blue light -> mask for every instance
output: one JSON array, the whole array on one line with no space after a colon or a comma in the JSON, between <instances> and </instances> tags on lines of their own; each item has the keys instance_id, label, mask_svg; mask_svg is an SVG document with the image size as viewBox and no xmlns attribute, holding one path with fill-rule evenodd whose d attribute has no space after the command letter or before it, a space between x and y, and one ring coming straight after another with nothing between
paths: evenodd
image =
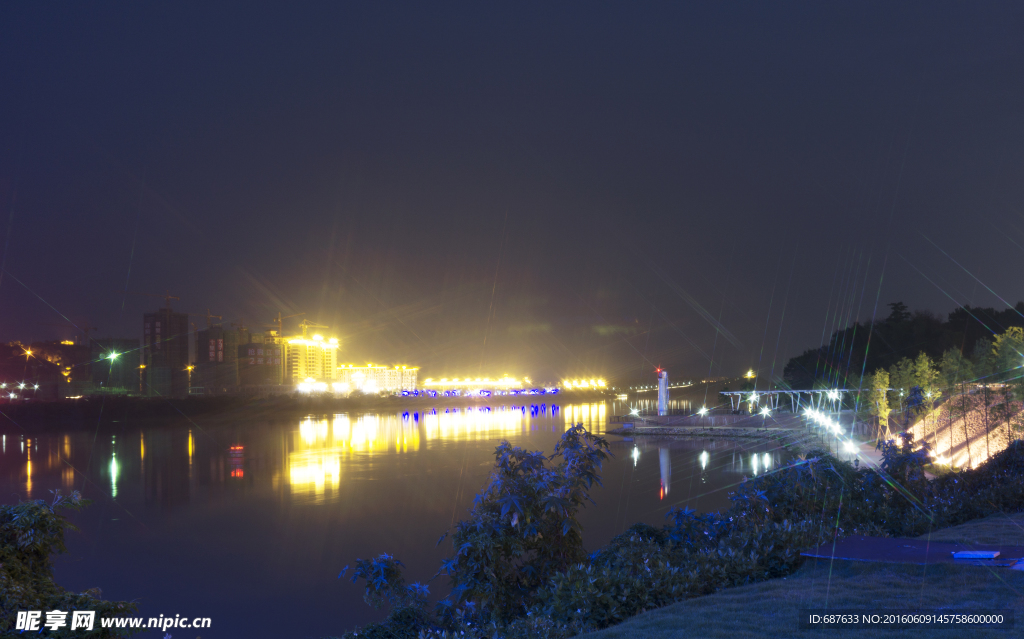
<instances>
[{"instance_id":1,"label":"blue light","mask_svg":"<svg viewBox=\"0 0 1024 639\"><path fill-rule=\"evenodd\" d=\"M490 397L492 393L488 390L481 390L480 392L479 390L479 395L485 397Z\"/></svg>"}]
</instances>

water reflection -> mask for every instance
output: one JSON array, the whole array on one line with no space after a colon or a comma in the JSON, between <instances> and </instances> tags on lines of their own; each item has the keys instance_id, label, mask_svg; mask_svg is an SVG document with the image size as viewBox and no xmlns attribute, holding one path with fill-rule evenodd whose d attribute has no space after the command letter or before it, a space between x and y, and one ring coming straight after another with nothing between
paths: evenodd
<instances>
[{"instance_id":1,"label":"water reflection","mask_svg":"<svg viewBox=\"0 0 1024 639\"><path fill-rule=\"evenodd\" d=\"M111 489L111 494L112 498L116 498L118 493L117 488L117 482L120 469L117 460L116 453L113 453L109 463L109 469Z\"/></svg>"},{"instance_id":2,"label":"water reflection","mask_svg":"<svg viewBox=\"0 0 1024 639\"><path fill-rule=\"evenodd\" d=\"M74 429L27 437L8 429L0 442L0 489L10 496L40 498L57 488L78 489L96 505L74 515L84 534L69 536L72 554L57 564L59 582L93 584L140 599L146 613L198 609L214 600L224 621L244 630L245 636L279 635L326 636L337 630L338 617L355 624L373 620L355 590L339 599L338 590L324 588L352 558L390 551L409 562L410 579L430 579L445 548L433 549L437 536L465 514L494 464L493 449L502 440L549 455L567 425L581 423L600 436L610 415L623 415L629 407L612 404L555 405L542 403L368 414L338 413L285 422L222 420L151 424L119 423L96 429ZM700 440L674 441L609 438L614 455L602 468L603 485L593 487L594 502L580 514L587 548L594 550L639 520L660 527L669 508L687 506L705 512L729 507L728 493L750 474L751 455L757 455L758 473L777 468L785 454L757 443ZM270 593L286 612L252 620L252 603ZM266 556L266 547L276 549L266 561L251 558ZM296 631L296 618L308 624Z\"/></svg>"},{"instance_id":3,"label":"water reflection","mask_svg":"<svg viewBox=\"0 0 1024 639\"><path fill-rule=\"evenodd\" d=\"M746 477L758 476L789 462L790 453L767 442L745 443L725 440L683 439L669 441L659 438L650 439L642 435L623 452L631 458L635 476L651 490L657 490L658 499L665 508L680 504L703 495L712 500L721 500L714 508L728 507L727 494ZM643 454L656 448L658 455L657 474L643 474ZM708 487L711 492L702 492L695 489L695 481ZM682 491L683 495L673 494L673 487Z\"/></svg>"},{"instance_id":4,"label":"water reflection","mask_svg":"<svg viewBox=\"0 0 1024 639\"><path fill-rule=\"evenodd\" d=\"M669 449L666 446L659 448L659 461L661 477L660 490L660 496L663 500L669 494L671 485L672 462Z\"/></svg>"},{"instance_id":5,"label":"water reflection","mask_svg":"<svg viewBox=\"0 0 1024 639\"><path fill-rule=\"evenodd\" d=\"M532 418L562 415L563 424L583 423L593 429L598 423L603 427L607 409L604 404L560 406L543 403L518 406L448 408L385 414L367 414L352 416L340 413L327 418L307 418L291 433L287 456L287 482L292 496L319 503L337 496L342 480L343 469L349 462L382 454L404 454L418 452L431 444L500 439L528 433L542 427ZM555 422L546 419L544 423L553 433L557 430Z\"/></svg>"}]
</instances>

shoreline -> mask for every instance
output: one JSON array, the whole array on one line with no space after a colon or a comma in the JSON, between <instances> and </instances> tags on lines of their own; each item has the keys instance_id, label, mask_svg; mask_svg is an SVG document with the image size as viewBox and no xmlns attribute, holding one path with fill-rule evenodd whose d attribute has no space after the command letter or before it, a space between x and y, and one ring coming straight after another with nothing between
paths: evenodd
<instances>
[{"instance_id":1,"label":"shoreline","mask_svg":"<svg viewBox=\"0 0 1024 639\"><path fill-rule=\"evenodd\" d=\"M797 454L803 454L814 448L806 443L808 433L804 430L783 426L766 428L715 426L688 427L682 426L635 426L627 429L622 427L606 431L605 435L616 435L625 438L684 440L704 439L734 441L749 441L772 442L788 449Z\"/></svg>"},{"instance_id":2,"label":"shoreline","mask_svg":"<svg viewBox=\"0 0 1024 639\"><path fill-rule=\"evenodd\" d=\"M348 398L293 396L254 397L250 396L219 396L183 398L95 397L80 400L7 404L0 408L0 428L39 431L141 422L158 423L186 421L221 422L235 420L294 420L312 416L328 416L338 413L363 412L427 412L437 410L500 406L528 407L545 405L549 407L578 403L603 403L613 399L601 393L571 393L551 395L428 398L402 397L370 397Z\"/></svg>"}]
</instances>

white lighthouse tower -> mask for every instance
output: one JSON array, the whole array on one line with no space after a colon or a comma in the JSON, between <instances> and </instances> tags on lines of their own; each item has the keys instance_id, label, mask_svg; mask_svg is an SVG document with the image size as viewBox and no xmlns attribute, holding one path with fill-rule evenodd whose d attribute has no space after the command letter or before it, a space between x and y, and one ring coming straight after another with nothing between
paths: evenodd
<instances>
[{"instance_id":1,"label":"white lighthouse tower","mask_svg":"<svg viewBox=\"0 0 1024 639\"><path fill-rule=\"evenodd\" d=\"M668 414L668 401L669 397L668 386L668 372L660 369L658 371L658 413L660 417Z\"/></svg>"}]
</instances>

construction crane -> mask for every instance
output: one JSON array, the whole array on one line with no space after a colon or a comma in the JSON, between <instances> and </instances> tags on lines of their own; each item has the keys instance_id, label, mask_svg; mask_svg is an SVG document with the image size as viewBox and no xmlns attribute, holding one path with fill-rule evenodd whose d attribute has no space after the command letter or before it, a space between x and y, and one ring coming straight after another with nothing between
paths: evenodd
<instances>
[{"instance_id":1,"label":"construction crane","mask_svg":"<svg viewBox=\"0 0 1024 639\"><path fill-rule=\"evenodd\" d=\"M223 317L218 315L212 315L208 307L206 314L207 326L209 328L213 327L212 326L211 318L215 318L222 321Z\"/></svg>"},{"instance_id":2,"label":"construction crane","mask_svg":"<svg viewBox=\"0 0 1024 639\"><path fill-rule=\"evenodd\" d=\"M308 328L330 328L327 326L318 324L310 321L307 319L300 322L299 325L302 330L302 338L306 340Z\"/></svg>"},{"instance_id":3,"label":"construction crane","mask_svg":"<svg viewBox=\"0 0 1024 639\"><path fill-rule=\"evenodd\" d=\"M207 328L212 328L213 325L211 321L214 318L219 319L223 319L222 316L214 315L210 313L208 308L205 313L179 312L182 314L188 315L189 317L206 318ZM199 331L195 323L190 322L193 327L193 332Z\"/></svg>"},{"instance_id":4,"label":"construction crane","mask_svg":"<svg viewBox=\"0 0 1024 639\"><path fill-rule=\"evenodd\" d=\"M158 294L139 292L131 292L127 294L136 295L152 297L163 298L165 299L165 307L169 310L171 310L171 299L180 301L180 297L171 295L169 292L165 292L165 294Z\"/></svg>"},{"instance_id":5,"label":"construction crane","mask_svg":"<svg viewBox=\"0 0 1024 639\"><path fill-rule=\"evenodd\" d=\"M306 313L298 313L291 315L282 317L279 311L276 319L272 320L272 324L264 325L270 327L276 327L278 337L283 337L283 319L286 319L303 315Z\"/></svg>"}]
</instances>

